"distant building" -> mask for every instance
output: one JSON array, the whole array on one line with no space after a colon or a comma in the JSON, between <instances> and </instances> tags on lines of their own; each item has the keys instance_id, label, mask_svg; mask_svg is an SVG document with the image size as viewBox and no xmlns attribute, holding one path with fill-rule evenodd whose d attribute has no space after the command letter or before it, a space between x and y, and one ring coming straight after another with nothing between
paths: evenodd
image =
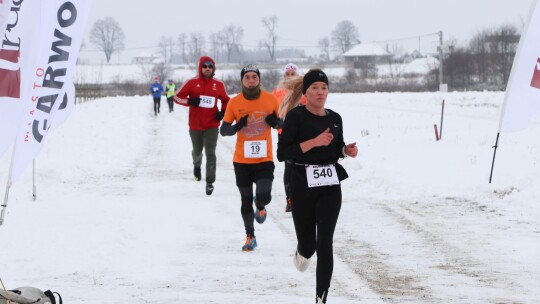
<instances>
[{"instance_id":1,"label":"distant building","mask_svg":"<svg viewBox=\"0 0 540 304\"><path fill-rule=\"evenodd\" d=\"M422 58L426 57L420 53L421 52L415 49L412 49L402 55L400 59L403 63L407 63L411 62L416 59Z\"/></svg>"},{"instance_id":2,"label":"distant building","mask_svg":"<svg viewBox=\"0 0 540 304\"><path fill-rule=\"evenodd\" d=\"M153 63L154 61L157 57L149 53L143 52L145 53L140 53L137 55L133 57L133 63Z\"/></svg>"},{"instance_id":3,"label":"distant building","mask_svg":"<svg viewBox=\"0 0 540 304\"><path fill-rule=\"evenodd\" d=\"M372 67L376 65L381 64L388 63L390 59L394 56L387 51L384 47L377 43L362 43L357 45L356 45L343 54L344 62L356 68L363 68Z\"/></svg>"}]
</instances>

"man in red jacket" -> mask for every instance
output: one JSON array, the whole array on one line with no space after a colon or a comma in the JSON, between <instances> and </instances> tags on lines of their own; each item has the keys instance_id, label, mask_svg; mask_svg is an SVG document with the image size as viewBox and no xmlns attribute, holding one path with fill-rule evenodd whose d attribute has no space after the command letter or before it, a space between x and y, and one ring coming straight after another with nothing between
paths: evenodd
<instances>
[{"instance_id":1,"label":"man in red jacket","mask_svg":"<svg viewBox=\"0 0 540 304\"><path fill-rule=\"evenodd\" d=\"M211 195L214 189L213 184L216 178L216 156L215 152L218 138L218 129L220 122L223 118L227 104L230 98L227 93L223 82L214 78L216 66L214 60L208 56L200 57L198 69L199 75L187 81L176 94L174 98L175 103L189 107L189 132L191 139L193 148L192 153L195 180L200 181L201 177L202 152L204 147L206 158L206 194ZM221 111L218 107L218 98L221 103Z\"/></svg>"}]
</instances>

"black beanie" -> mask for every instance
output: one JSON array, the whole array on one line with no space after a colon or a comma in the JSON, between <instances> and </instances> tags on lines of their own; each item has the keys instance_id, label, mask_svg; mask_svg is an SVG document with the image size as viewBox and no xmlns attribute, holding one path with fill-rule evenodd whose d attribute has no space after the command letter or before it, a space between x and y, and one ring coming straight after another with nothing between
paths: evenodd
<instances>
[{"instance_id":1,"label":"black beanie","mask_svg":"<svg viewBox=\"0 0 540 304\"><path fill-rule=\"evenodd\" d=\"M248 72L255 72L258 76L260 79L260 72L258 68L252 64L250 64L246 66L241 70L241 79L243 79L243 76Z\"/></svg>"},{"instance_id":2,"label":"black beanie","mask_svg":"<svg viewBox=\"0 0 540 304\"><path fill-rule=\"evenodd\" d=\"M318 69L313 69L311 70L310 70L304 75L303 80L303 94L305 94L310 85L314 83L315 82L323 82L327 84L328 85L329 84L328 79L326 75L322 70Z\"/></svg>"}]
</instances>

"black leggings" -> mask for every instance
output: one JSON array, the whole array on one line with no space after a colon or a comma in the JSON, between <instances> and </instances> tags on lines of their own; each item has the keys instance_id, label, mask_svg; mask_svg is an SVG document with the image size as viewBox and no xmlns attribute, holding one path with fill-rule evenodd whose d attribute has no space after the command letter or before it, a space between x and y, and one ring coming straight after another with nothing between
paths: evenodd
<instances>
[{"instance_id":1,"label":"black leggings","mask_svg":"<svg viewBox=\"0 0 540 304\"><path fill-rule=\"evenodd\" d=\"M154 109L155 115L160 112L160 108L161 98L157 98L155 97L153 98L154 102Z\"/></svg>"},{"instance_id":2,"label":"black leggings","mask_svg":"<svg viewBox=\"0 0 540 304\"><path fill-rule=\"evenodd\" d=\"M256 186L256 197L255 201L256 207L260 210L264 209L270 202L272 197L271 196L272 184L274 177L273 173L275 167L273 162L262 162L264 163L252 164L233 163L236 177L236 181L241 197L241 213L246 233L248 235L254 236L254 214L253 203L254 199L253 194L253 182Z\"/></svg>"},{"instance_id":3,"label":"black leggings","mask_svg":"<svg viewBox=\"0 0 540 304\"><path fill-rule=\"evenodd\" d=\"M173 110L174 103L173 101L173 97L169 97L168 96L167 101L169 108L169 112L172 112Z\"/></svg>"},{"instance_id":4,"label":"black leggings","mask_svg":"<svg viewBox=\"0 0 540 304\"><path fill-rule=\"evenodd\" d=\"M286 198L290 198L290 184L289 186L291 173L292 168L294 165L288 162L285 162L284 173L283 179Z\"/></svg>"},{"instance_id":5,"label":"black leggings","mask_svg":"<svg viewBox=\"0 0 540 304\"><path fill-rule=\"evenodd\" d=\"M305 173L300 171L305 170L305 168L293 165L290 183L290 192L292 203L292 214L298 242L298 252L304 257L309 258L317 251L316 286L317 296L321 296L323 292L327 293L329 288L333 270L333 237L342 202L342 195L340 185L316 187L308 188Z\"/></svg>"}]
</instances>

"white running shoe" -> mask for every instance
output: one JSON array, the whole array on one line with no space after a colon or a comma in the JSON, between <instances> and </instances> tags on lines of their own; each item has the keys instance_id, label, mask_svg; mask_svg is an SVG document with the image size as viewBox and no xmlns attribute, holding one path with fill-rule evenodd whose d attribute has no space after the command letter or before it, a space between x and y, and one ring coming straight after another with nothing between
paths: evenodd
<instances>
[{"instance_id":1,"label":"white running shoe","mask_svg":"<svg viewBox=\"0 0 540 304\"><path fill-rule=\"evenodd\" d=\"M316 296L316 304L325 304L326 302L326 298L327 290L325 293L324 291L321 297Z\"/></svg>"},{"instance_id":2,"label":"white running shoe","mask_svg":"<svg viewBox=\"0 0 540 304\"><path fill-rule=\"evenodd\" d=\"M299 254L297 250L296 250L294 254L293 260L294 264L298 271L303 272L308 268L309 264L309 259L306 258Z\"/></svg>"}]
</instances>

